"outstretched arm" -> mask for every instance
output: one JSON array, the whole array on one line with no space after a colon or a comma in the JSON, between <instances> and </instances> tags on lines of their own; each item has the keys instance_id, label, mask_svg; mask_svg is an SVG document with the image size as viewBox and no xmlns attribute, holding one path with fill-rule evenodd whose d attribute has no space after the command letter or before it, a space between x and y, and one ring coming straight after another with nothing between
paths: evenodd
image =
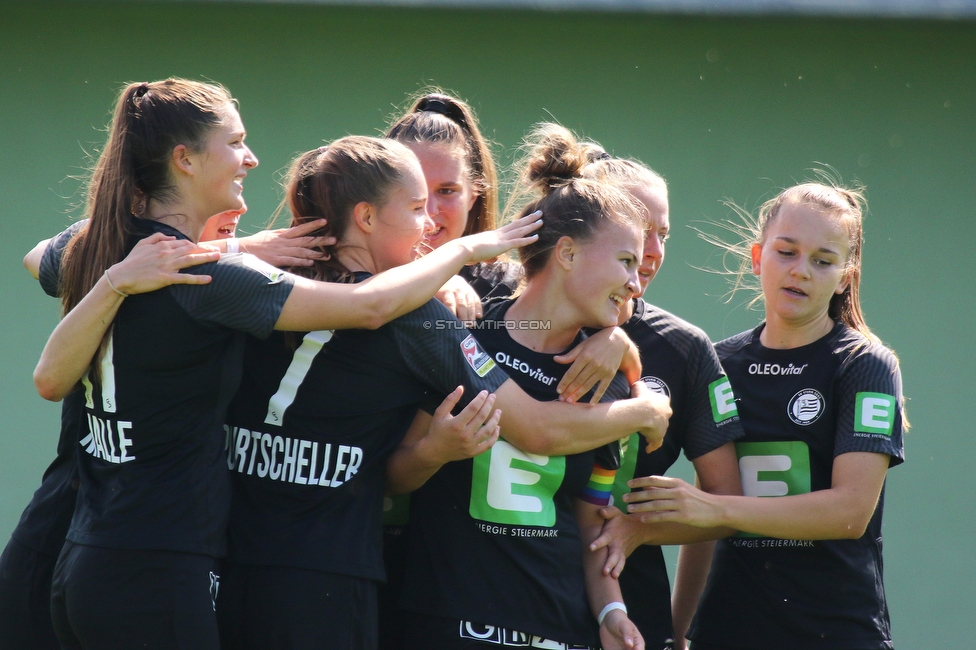
<instances>
[{"instance_id":1,"label":"outstretched arm","mask_svg":"<svg viewBox=\"0 0 976 650\"><path fill-rule=\"evenodd\" d=\"M572 404L561 402L538 402L525 393L513 380L507 380L496 392L496 406L502 410L501 426L504 439L525 452L546 455L568 455L590 450L640 431L647 440L647 452L653 451L661 445L671 413L669 399L648 389L639 381L632 386L632 398L599 404Z\"/></svg>"},{"instance_id":2,"label":"outstretched arm","mask_svg":"<svg viewBox=\"0 0 976 650\"><path fill-rule=\"evenodd\" d=\"M592 549L607 547L609 552L605 571L617 578L622 571L627 557L641 544L661 545L690 544L725 537L737 531L727 527L706 528L671 522L642 523L638 514L625 515L616 507L601 508L601 515L607 520L599 537L591 544ZM693 460L696 471L696 486L708 493L724 495L742 495L734 444L730 442ZM632 493L623 494L623 500L628 503L634 498ZM643 493L636 493L636 498L641 498Z\"/></svg>"},{"instance_id":3,"label":"outstretched arm","mask_svg":"<svg viewBox=\"0 0 976 650\"><path fill-rule=\"evenodd\" d=\"M541 225L539 213L533 213L499 229L468 236L448 242L414 262L381 273L362 283L350 284L322 283L298 277L275 326L279 330L309 331L313 330L362 328L375 329L398 317L416 309L432 298L439 289L465 265L493 258L508 250L528 244L538 237L531 233Z\"/></svg>"},{"instance_id":4,"label":"outstretched arm","mask_svg":"<svg viewBox=\"0 0 976 650\"><path fill-rule=\"evenodd\" d=\"M876 507L890 460L889 455L870 452L849 452L837 456L833 462L831 488L804 494L771 498L713 495L704 492L678 479L663 477L645 477L632 480L629 485L646 489L631 494L629 511L639 514L643 522L678 522L700 527L724 526L754 534L786 539L857 539L863 535Z\"/></svg>"},{"instance_id":5,"label":"outstretched arm","mask_svg":"<svg viewBox=\"0 0 976 650\"><path fill-rule=\"evenodd\" d=\"M319 219L289 228L262 231L249 236L234 239L219 239L207 242L225 253L239 252L252 254L267 263L280 268L311 266L315 260L324 258L321 247L334 245L335 237L312 236L311 234L327 224L326 219Z\"/></svg>"}]
</instances>

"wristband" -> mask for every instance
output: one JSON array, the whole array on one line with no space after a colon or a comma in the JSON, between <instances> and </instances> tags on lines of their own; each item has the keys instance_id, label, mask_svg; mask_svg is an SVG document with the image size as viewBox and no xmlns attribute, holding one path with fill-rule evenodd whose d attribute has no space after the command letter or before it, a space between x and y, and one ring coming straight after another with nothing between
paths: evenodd
<instances>
[{"instance_id":1,"label":"wristband","mask_svg":"<svg viewBox=\"0 0 976 650\"><path fill-rule=\"evenodd\" d=\"M110 277L107 268L104 273L104 276L108 283L111 289L124 299L130 295L120 290L115 286Z\"/></svg>"},{"instance_id":2,"label":"wristband","mask_svg":"<svg viewBox=\"0 0 976 650\"><path fill-rule=\"evenodd\" d=\"M627 614L627 608L623 602L615 601L607 604L601 611L598 617L598 625L602 626L603 623L606 617L611 611L620 610Z\"/></svg>"},{"instance_id":3,"label":"wristband","mask_svg":"<svg viewBox=\"0 0 976 650\"><path fill-rule=\"evenodd\" d=\"M239 252L239 240L236 238L231 238L226 240L226 248L228 254L235 254Z\"/></svg>"}]
</instances>

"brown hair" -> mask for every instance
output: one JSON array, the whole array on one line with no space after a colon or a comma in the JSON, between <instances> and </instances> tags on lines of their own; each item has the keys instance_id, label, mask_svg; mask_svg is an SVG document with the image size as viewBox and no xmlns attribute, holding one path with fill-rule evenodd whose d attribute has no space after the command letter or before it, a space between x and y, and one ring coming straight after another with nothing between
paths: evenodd
<instances>
[{"instance_id":1,"label":"brown hair","mask_svg":"<svg viewBox=\"0 0 976 650\"><path fill-rule=\"evenodd\" d=\"M644 228L643 212L637 201L614 184L583 178L582 171L589 162L586 146L578 142L572 132L557 124L543 123L536 126L525 139L526 156L521 165L520 180L512 201L513 209L522 202L519 217L541 209L543 216L543 226L537 231L538 240L518 250L519 256L527 278L531 278L545 267L558 240L564 235L583 242L591 240L602 225L608 222Z\"/></svg>"},{"instance_id":2,"label":"brown hair","mask_svg":"<svg viewBox=\"0 0 976 650\"><path fill-rule=\"evenodd\" d=\"M725 203L739 215L739 221L719 224L721 228L735 234L739 241L730 243L719 237L699 230L699 236L722 249L738 261L738 269L730 271L734 277L732 294L741 288L750 288L757 293L750 305L762 299L761 285L752 276L751 248L753 244L764 242L768 228L785 206L808 205L825 214L844 218L849 234L849 253L844 267L849 281L844 293L832 295L828 309L829 318L840 321L875 342L880 342L866 324L860 304L859 291L862 264L863 220L866 204L863 188L848 189L837 184L826 172L819 175L819 182L807 182L785 189L761 206L756 217L733 203Z\"/></svg>"},{"instance_id":3,"label":"brown hair","mask_svg":"<svg viewBox=\"0 0 976 650\"><path fill-rule=\"evenodd\" d=\"M777 217L783 207L789 205L805 205L813 207L829 215L841 216L847 224L849 235L849 250L845 271L850 281L842 294L832 296L827 313L832 319L840 321L874 341L879 341L867 326L860 306L859 291L862 261L863 227L863 214L866 209L866 201L862 189L851 189L814 182L808 182L791 187L781 192L778 196L763 204L760 209L757 224L760 243L764 242L769 224Z\"/></svg>"},{"instance_id":4,"label":"brown hair","mask_svg":"<svg viewBox=\"0 0 976 650\"><path fill-rule=\"evenodd\" d=\"M222 86L179 79L169 79L158 82L129 84L119 96L109 130L109 137L89 179L85 215L89 221L67 245L61 267L61 296L64 314L72 310L90 290L108 268L125 257L133 227L132 217L148 199L166 200L172 198L174 191L169 165L174 148L181 143L194 151L201 151L212 128L221 123L233 98Z\"/></svg>"},{"instance_id":5,"label":"brown hair","mask_svg":"<svg viewBox=\"0 0 976 650\"><path fill-rule=\"evenodd\" d=\"M349 226L353 209L360 201L382 206L390 190L402 181L404 168L415 157L405 146L393 140L361 136L347 136L328 145L302 154L293 162L285 182L285 200L292 214L291 227L320 218L328 219L328 224L312 235L334 237L339 241L335 246L322 249L328 259L318 260L310 267L294 267L290 271L317 280L338 280L347 277L349 272L338 259L336 253Z\"/></svg>"},{"instance_id":6,"label":"brown hair","mask_svg":"<svg viewBox=\"0 0 976 650\"><path fill-rule=\"evenodd\" d=\"M428 92L413 100L411 107L388 128L387 137L406 143L414 142L448 146L462 152L470 181L478 196L469 212L463 236L494 229L497 221L499 207L497 174L488 141L481 134L475 114L468 104L459 99L438 90L433 92Z\"/></svg>"}]
</instances>

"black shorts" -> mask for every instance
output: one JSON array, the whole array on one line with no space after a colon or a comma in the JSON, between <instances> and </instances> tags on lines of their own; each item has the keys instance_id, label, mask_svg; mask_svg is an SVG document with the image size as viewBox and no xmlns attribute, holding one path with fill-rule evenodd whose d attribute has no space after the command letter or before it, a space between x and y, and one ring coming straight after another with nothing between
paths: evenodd
<instances>
[{"instance_id":1,"label":"black shorts","mask_svg":"<svg viewBox=\"0 0 976 650\"><path fill-rule=\"evenodd\" d=\"M510 647L537 648L550 648L560 650L594 650L590 646L567 644L544 639L526 633L444 617L405 612L403 616L402 645L403 650L429 650L433 648L440 650L503 650Z\"/></svg>"},{"instance_id":2,"label":"black shorts","mask_svg":"<svg viewBox=\"0 0 976 650\"><path fill-rule=\"evenodd\" d=\"M375 650L377 646L377 608L376 581L312 570L283 567L249 565L226 562L221 567L221 584L217 606L217 613L222 650L276 649L281 650L316 648L322 650Z\"/></svg>"},{"instance_id":3,"label":"black shorts","mask_svg":"<svg viewBox=\"0 0 976 650\"><path fill-rule=\"evenodd\" d=\"M57 558L37 552L11 538L0 559L0 648L29 648L33 650L60 650L60 645L54 632L51 615L51 584L53 571Z\"/></svg>"},{"instance_id":4,"label":"black shorts","mask_svg":"<svg viewBox=\"0 0 976 650\"><path fill-rule=\"evenodd\" d=\"M75 544L69 541L64 546L54 571L51 605L54 628L65 650L117 650L122 648L200 650L219 650L214 602L219 577L215 573L215 559L205 556L167 551L109 549Z\"/></svg>"}]
</instances>

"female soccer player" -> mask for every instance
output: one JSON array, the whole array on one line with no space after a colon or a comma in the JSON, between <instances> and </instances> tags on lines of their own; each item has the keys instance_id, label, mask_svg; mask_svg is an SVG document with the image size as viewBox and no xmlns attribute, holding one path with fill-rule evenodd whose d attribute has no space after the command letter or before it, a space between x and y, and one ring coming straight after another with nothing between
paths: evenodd
<instances>
[{"instance_id":1,"label":"female soccer player","mask_svg":"<svg viewBox=\"0 0 976 650\"><path fill-rule=\"evenodd\" d=\"M75 515L54 574L52 611L58 636L65 647L132 647L143 643L198 648L218 647L211 591L215 591L214 559L224 553L230 482L224 470L222 420L239 378L244 332L266 337L273 328L307 330L328 327L375 327L424 303L462 264L496 256L521 240L528 228L482 234L436 251L415 265L357 287L318 283L282 273L249 255L231 255L179 275L178 281L199 286L176 285L128 297L166 284L122 263L125 255L140 239L172 249L197 240L210 215L243 208L242 180L258 161L244 143L244 128L229 93L215 85L174 79L129 85L118 100L107 143L91 179L87 224L69 241L58 264L65 316L46 346L34 375L41 396L60 400L84 377L85 423L79 456L80 487Z\"/></svg>"},{"instance_id":2,"label":"female soccer player","mask_svg":"<svg viewBox=\"0 0 976 650\"><path fill-rule=\"evenodd\" d=\"M440 91L424 94L389 128L387 136L403 143L417 156L423 169L428 188L428 212L435 224L427 242L433 248L462 236L493 229L498 218L499 202L499 183L490 146L481 133L474 111L466 102ZM481 298L488 296L508 296L517 287L520 276L518 264L496 261L465 267L454 282L448 285L453 290L445 293L447 306L456 312L460 320L473 320L481 315Z\"/></svg>"},{"instance_id":3,"label":"female soccer player","mask_svg":"<svg viewBox=\"0 0 976 650\"><path fill-rule=\"evenodd\" d=\"M597 509L607 503L619 452L618 442L594 452L572 453L541 441L519 440L502 425L501 439L489 450L461 462L439 454L437 436L413 429L389 463L391 489L400 492L419 488L412 496L410 555L401 604L406 612L404 648L470 648L500 646L641 648L640 635L625 614L616 580L602 572L603 556L582 550L599 532L602 522ZM490 303L477 335L492 360L506 368L516 382L538 399L557 400L556 386L565 369L553 357L580 343L582 327L611 327L619 320L622 308L639 292L637 273L641 257L643 223L638 206L614 185L580 179L586 152L568 131L555 125L541 125L530 139L536 145L527 163L524 183L541 195L524 210L542 209L546 217L538 242L520 253L527 280L517 299ZM627 393L614 383L607 394L616 399Z\"/></svg>"},{"instance_id":4,"label":"female soccer player","mask_svg":"<svg viewBox=\"0 0 976 650\"><path fill-rule=\"evenodd\" d=\"M426 432L432 418L413 417L419 407L449 395L447 408L439 409L439 419L452 420L447 412L460 395L454 390L460 384L469 404L460 416L476 422L463 444L449 444L448 453L465 457L488 449L497 437L496 422L514 437L534 437L543 432L568 448L604 443L646 420L655 401L634 400L622 410L605 405L536 404L512 381L443 305L431 302L377 330L314 331L291 343L282 335L263 341L249 339L242 386L228 414L228 463L235 479L228 552L218 604L222 644L235 648L286 647L373 648L376 643L376 582L383 578L380 520L387 457L410 425ZM293 165L286 192L295 224L325 216L338 243L307 272L316 278L357 281L412 261L432 224L426 213L426 184L416 157L397 141L351 136L304 154Z\"/></svg>"},{"instance_id":5,"label":"female soccer player","mask_svg":"<svg viewBox=\"0 0 976 650\"><path fill-rule=\"evenodd\" d=\"M75 390L63 400L61 426L56 457L44 473L41 484L31 499L0 558L0 636L14 647L39 650L60 649L51 621L50 588L53 569L64 542L74 510L78 486L77 446L84 417L84 393ZM308 237L305 233L320 227L321 223L311 223L292 229L264 232L242 239L240 244L266 262L276 265L285 262L296 265L309 264L320 254L307 247L329 243L325 239ZM43 240L24 257L24 265L50 296L58 297L58 278L54 273L53 262L70 239L85 222L79 222L55 240ZM243 210L233 210L210 217L201 235L201 241L212 242L235 237L237 223ZM192 257L156 258L162 273L172 273L165 280L179 281L178 263L194 261ZM134 248L131 257L147 254L143 247Z\"/></svg>"},{"instance_id":6,"label":"female soccer player","mask_svg":"<svg viewBox=\"0 0 976 650\"><path fill-rule=\"evenodd\" d=\"M668 395L673 412L662 447L650 454L639 453L639 440L633 437L626 446L613 488L614 503L624 509L623 494L630 492L626 482L635 477L665 474L682 451L692 461L703 490L714 493L741 494L733 440L743 436L725 374L707 335L702 330L637 296L623 310L620 326L640 350L643 380L650 388ZM670 582L660 545L703 541L733 533L728 529L707 529L674 525L643 525L634 517L620 516L620 510L607 508L613 516L607 524L595 549L612 537L616 546L611 547L608 567L619 579L625 602L649 649L671 648L675 637L672 624ZM589 145L590 164L584 169L584 175L599 181L617 183L642 204L647 227L638 277L642 296L662 266L670 227L667 185L661 176L637 161L612 157L597 145ZM613 558L630 554L625 569Z\"/></svg>"},{"instance_id":7,"label":"female soccer player","mask_svg":"<svg viewBox=\"0 0 976 650\"><path fill-rule=\"evenodd\" d=\"M735 406L746 434L736 445L745 496L710 495L676 479L662 477L636 478L630 485L646 489L625 496L644 521L678 522L698 526L728 526L742 534L718 542L703 595L688 635L695 650L726 648L843 648L888 649L892 647L882 576L881 523L886 470L903 461L902 431L905 426L900 373L896 357L871 333L864 321L859 301L864 197L858 192L818 183L807 183L788 188L761 208L757 225L742 245L728 247L742 254L747 265L759 278L767 316L761 325L716 345L736 396Z\"/></svg>"}]
</instances>

